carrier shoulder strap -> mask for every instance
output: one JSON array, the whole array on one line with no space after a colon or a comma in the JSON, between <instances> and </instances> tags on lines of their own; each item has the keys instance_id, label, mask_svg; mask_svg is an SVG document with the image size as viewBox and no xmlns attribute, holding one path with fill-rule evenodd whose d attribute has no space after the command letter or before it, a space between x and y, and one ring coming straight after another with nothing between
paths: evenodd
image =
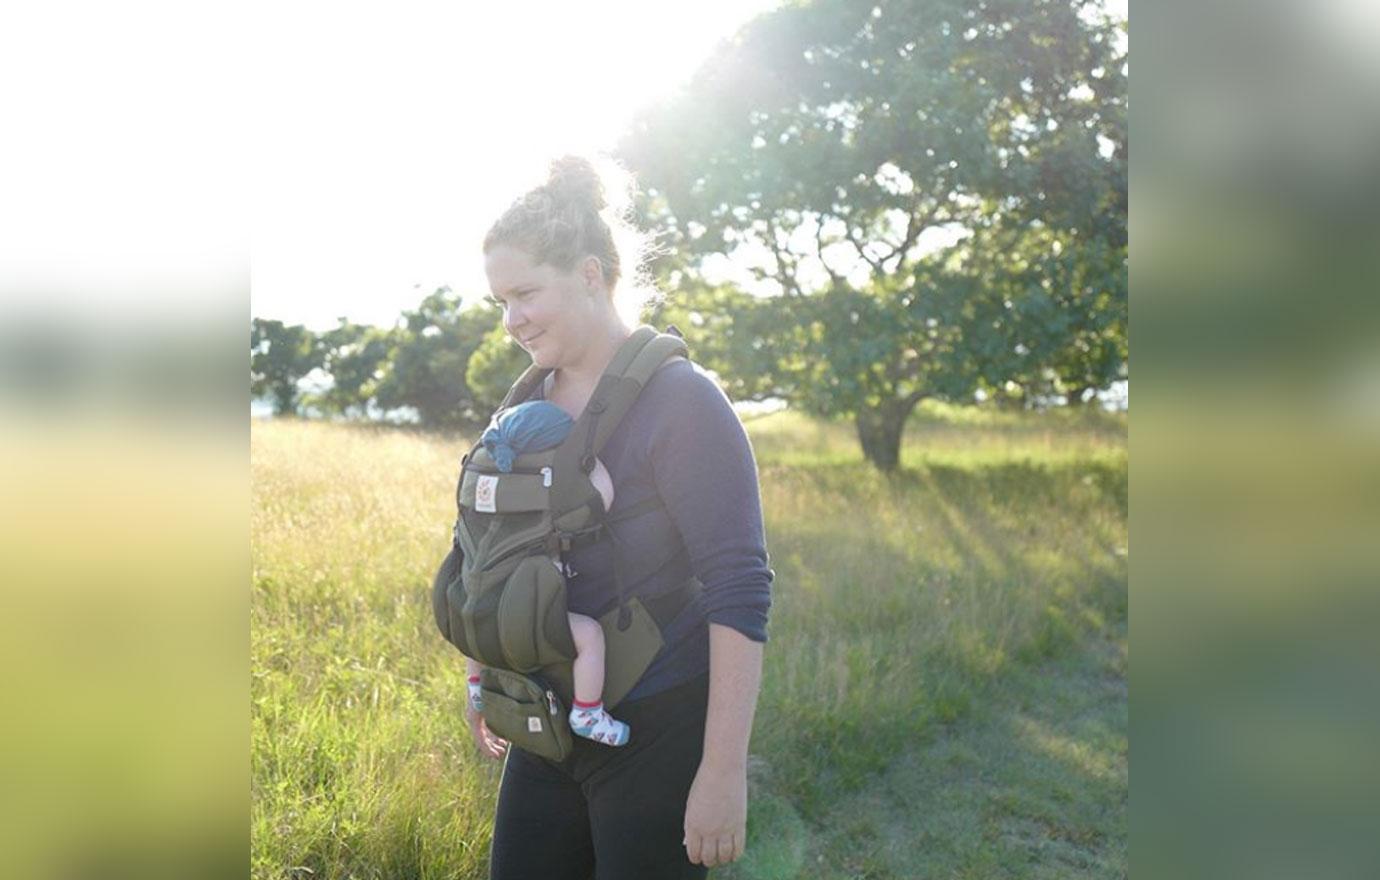
<instances>
[{"instance_id":1,"label":"carrier shoulder strap","mask_svg":"<svg viewBox=\"0 0 1380 880\"><path fill-rule=\"evenodd\" d=\"M626 363L620 363L621 357L616 357L596 387L581 418L590 420L589 432L593 437L593 454L598 455L604 444L620 423L654 373L672 356L688 357L688 350L684 341L677 336L659 333L652 327L644 325L638 328L620 350L619 355L626 355Z\"/></svg>"},{"instance_id":2,"label":"carrier shoulder strap","mask_svg":"<svg viewBox=\"0 0 1380 880\"><path fill-rule=\"evenodd\" d=\"M587 475L593 470L595 460L605 443L634 403L648 380L667 359L674 356L688 357L688 350L683 340L674 335L658 333L653 327L643 325L635 330L616 352L567 438L556 451L553 463L556 481L552 488L552 510L558 513L575 507L585 502L570 481L562 481L560 476L577 468Z\"/></svg>"},{"instance_id":3,"label":"carrier shoulder strap","mask_svg":"<svg viewBox=\"0 0 1380 880\"><path fill-rule=\"evenodd\" d=\"M599 422L607 426L596 439L596 454L652 374L671 356L688 357L688 350L677 328L670 324L667 333L658 333L652 326L644 325L634 331L615 354L590 399L591 404L601 397L609 402L607 413ZM500 410L529 399L553 370L530 364L512 385L500 404ZM625 387L624 379L630 380L636 386L629 397L611 393ZM586 414L591 413L591 406L586 406Z\"/></svg>"},{"instance_id":4,"label":"carrier shoulder strap","mask_svg":"<svg viewBox=\"0 0 1380 880\"><path fill-rule=\"evenodd\" d=\"M538 367L535 363L528 365L511 387L503 399L498 409L502 410L528 399L551 372L550 368Z\"/></svg>"}]
</instances>

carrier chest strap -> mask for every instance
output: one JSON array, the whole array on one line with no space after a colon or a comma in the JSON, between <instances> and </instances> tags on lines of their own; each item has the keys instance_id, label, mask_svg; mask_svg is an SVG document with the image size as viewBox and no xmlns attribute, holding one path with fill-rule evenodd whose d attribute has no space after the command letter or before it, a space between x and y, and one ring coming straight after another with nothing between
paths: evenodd
<instances>
[{"instance_id":1,"label":"carrier chest strap","mask_svg":"<svg viewBox=\"0 0 1380 880\"><path fill-rule=\"evenodd\" d=\"M548 539L548 551L554 555L555 550L567 551L571 549L590 545L604 538L608 526L629 520L648 512L665 508L659 496L653 495L641 501L620 510L615 514L607 516L594 526L576 531L553 531Z\"/></svg>"}]
</instances>

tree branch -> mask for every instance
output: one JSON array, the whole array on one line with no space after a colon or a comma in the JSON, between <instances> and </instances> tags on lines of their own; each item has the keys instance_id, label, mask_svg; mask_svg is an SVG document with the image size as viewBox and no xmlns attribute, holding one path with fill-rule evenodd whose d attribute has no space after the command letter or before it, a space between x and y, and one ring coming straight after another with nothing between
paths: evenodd
<instances>
[{"instance_id":1,"label":"tree branch","mask_svg":"<svg viewBox=\"0 0 1380 880\"><path fill-rule=\"evenodd\" d=\"M768 231L768 243L777 263L776 279L787 293L797 296L802 294L795 277L797 262L793 254L788 256L790 252L781 248L777 241L777 228L770 215L764 218Z\"/></svg>"},{"instance_id":2,"label":"tree branch","mask_svg":"<svg viewBox=\"0 0 1380 880\"><path fill-rule=\"evenodd\" d=\"M916 390L902 399L902 404L909 409L914 407L922 400L930 396L928 392L921 390Z\"/></svg>"},{"instance_id":3,"label":"tree branch","mask_svg":"<svg viewBox=\"0 0 1380 880\"><path fill-rule=\"evenodd\" d=\"M897 260L892 270L894 272L898 271L905 260L905 256L914 245L919 235L929 224L933 212L926 212L922 221L918 206L908 213L906 231L902 242L882 263L896 256Z\"/></svg>"},{"instance_id":4,"label":"tree branch","mask_svg":"<svg viewBox=\"0 0 1380 880\"><path fill-rule=\"evenodd\" d=\"M881 262L873 259L866 252L863 245L859 243L852 227L849 223L845 222L845 235L858 252L861 258L871 266L875 274L880 276L885 274Z\"/></svg>"},{"instance_id":5,"label":"tree branch","mask_svg":"<svg viewBox=\"0 0 1380 880\"><path fill-rule=\"evenodd\" d=\"M830 278L832 284L835 288L844 286L844 278L829 265L824 255L825 244L823 238L824 215L820 214L817 220L816 232L817 256L821 264Z\"/></svg>"}]
</instances>

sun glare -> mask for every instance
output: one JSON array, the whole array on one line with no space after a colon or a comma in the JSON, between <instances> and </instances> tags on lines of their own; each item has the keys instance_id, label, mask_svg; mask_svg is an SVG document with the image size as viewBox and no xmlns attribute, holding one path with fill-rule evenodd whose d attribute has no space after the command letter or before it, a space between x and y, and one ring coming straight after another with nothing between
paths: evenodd
<instances>
[{"instance_id":1,"label":"sun glare","mask_svg":"<svg viewBox=\"0 0 1380 880\"><path fill-rule=\"evenodd\" d=\"M256 73L263 125L258 140L252 272L252 314L323 329L340 317L385 326L443 283L471 298L486 293L478 249L489 224L521 189L539 181L548 160L566 151L593 152L612 147L637 109L669 93L691 75L716 44L773 3L768 0L667 5L622 1L598 4L446 5L424 12L390 10L385 18L334 6L277 13ZM311 39L311 67L301 65L299 46Z\"/></svg>"}]
</instances>

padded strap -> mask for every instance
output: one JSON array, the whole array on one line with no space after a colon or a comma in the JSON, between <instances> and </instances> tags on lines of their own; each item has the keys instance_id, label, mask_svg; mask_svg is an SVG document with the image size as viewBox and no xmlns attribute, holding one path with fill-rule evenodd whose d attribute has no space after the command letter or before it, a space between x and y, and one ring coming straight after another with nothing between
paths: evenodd
<instances>
[{"instance_id":1,"label":"padded strap","mask_svg":"<svg viewBox=\"0 0 1380 880\"><path fill-rule=\"evenodd\" d=\"M527 400L536 389L552 371L548 368L539 367L534 363L528 366L511 387L499 406L499 410L505 409L519 402Z\"/></svg>"},{"instance_id":2,"label":"padded strap","mask_svg":"<svg viewBox=\"0 0 1380 880\"><path fill-rule=\"evenodd\" d=\"M688 350L682 339L664 334L657 334L649 327L642 328L654 334L638 351L621 377L612 378L606 373L591 398L591 403L603 399L605 408L598 421L594 435L593 454L597 456L605 443L624 417L654 373L672 356L688 357ZM609 386L606 395L601 398L601 392L607 380Z\"/></svg>"},{"instance_id":3,"label":"padded strap","mask_svg":"<svg viewBox=\"0 0 1380 880\"><path fill-rule=\"evenodd\" d=\"M574 481L561 481L560 475L574 472L575 467L587 474L592 471L595 459L609 437L635 402L646 382L667 359L675 355L689 356L683 340L668 334L660 334L652 327L644 325L635 330L616 352L567 438L555 452L553 466L557 478L552 490L552 509L556 518L584 503L584 498Z\"/></svg>"}]
</instances>

